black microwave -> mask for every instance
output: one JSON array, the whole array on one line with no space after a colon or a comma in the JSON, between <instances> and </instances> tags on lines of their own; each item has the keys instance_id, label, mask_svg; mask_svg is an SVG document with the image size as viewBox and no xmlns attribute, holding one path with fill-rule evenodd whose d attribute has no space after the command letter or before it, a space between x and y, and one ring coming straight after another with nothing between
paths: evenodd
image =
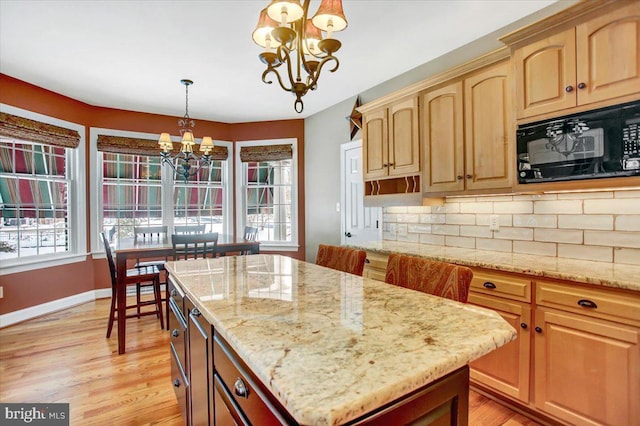
<instances>
[{"instance_id":1,"label":"black microwave","mask_svg":"<svg viewBox=\"0 0 640 426\"><path fill-rule=\"evenodd\" d=\"M518 180L519 184L631 176L640 176L640 100L629 103L518 126L516 141L517 145L517 166Z\"/></svg>"}]
</instances>

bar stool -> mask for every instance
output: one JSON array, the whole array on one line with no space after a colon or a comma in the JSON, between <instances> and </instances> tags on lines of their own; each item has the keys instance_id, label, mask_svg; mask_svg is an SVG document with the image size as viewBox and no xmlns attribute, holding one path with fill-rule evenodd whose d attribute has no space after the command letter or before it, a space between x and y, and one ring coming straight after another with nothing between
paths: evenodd
<instances>
[{"instance_id":1,"label":"bar stool","mask_svg":"<svg viewBox=\"0 0 640 426\"><path fill-rule=\"evenodd\" d=\"M364 265L366 258L366 252L362 250L345 247L320 244L318 250L316 264L356 275L362 276Z\"/></svg>"}]
</instances>

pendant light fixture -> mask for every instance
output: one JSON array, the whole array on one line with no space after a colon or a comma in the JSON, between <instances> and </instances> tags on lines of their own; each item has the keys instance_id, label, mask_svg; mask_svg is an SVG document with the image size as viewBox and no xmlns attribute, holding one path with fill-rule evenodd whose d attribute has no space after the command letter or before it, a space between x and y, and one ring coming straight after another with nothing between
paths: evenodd
<instances>
[{"instance_id":1,"label":"pendant light fixture","mask_svg":"<svg viewBox=\"0 0 640 426\"><path fill-rule=\"evenodd\" d=\"M310 90L315 90L323 67L329 62L333 63L330 72L336 71L339 66L338 58L333 55L341 46L341 42L333 38L333 33L342 30L348 26L343 12L341 0L322 0L318 10L312 18L307 17L310 0L305 0L301 6L300 0L272 0L268 7L261 11L258 24L252 35L254 42L266 50L258 56L267 67L262 76L263 83L272 84L273 80L267 77L273 73L282 89L292 93L296 98L293 109L300 114L304 107L302 97ZM284 77L278 72L286 70ZM323 39L322 30L327 34Z\"/></svg>"},{"instance_id":2,"label":"pendant light fixture","mask_svg":"<svg viewBox=\"0 0 640 426\"><path fill-rule=\"evenodd\" d=\"M160 147L161 151L162 164L169 164L175 173L183 177L185 183L203 167L209 164L211 160L211 152L214 146L212 138L207 136L203 137L199 149L202 153L202 158L198 158L193 152L193 148L195 141L192 129L195 127L195 122L189 117L188 108L188 96L189 86L193 84L193 81L188 79L182 79L181 82L185 87L185 114L183 118L178 120L178 125L181 127L180 132L182 138L180 152L172 156L173 144L170 133L161 133L158 143Z\"/></svg>"}]
</instances>

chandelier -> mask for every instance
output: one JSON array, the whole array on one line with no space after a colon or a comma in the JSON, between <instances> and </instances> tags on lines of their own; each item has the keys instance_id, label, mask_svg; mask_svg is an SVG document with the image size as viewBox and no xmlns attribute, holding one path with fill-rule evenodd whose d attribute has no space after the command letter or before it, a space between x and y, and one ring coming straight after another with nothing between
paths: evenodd
<instances>
[{"instance_id":1,"label":"chandelier","mask_svg":"<svg viewBox=\"0 0 640 426\"><path fill-rule=\"evenodd\" d=\"M295 95L294 110L300 114L303 109L302 97L310 90L315 90L322 68L329 62L333 63L330 72L337 71L340 61L333 55L341 46L341 42L333 38L333 32L341 31L348 26L343 12L341 0L322 0L318 10L312 18L307 18L310 0L305 0L302 6L299 0L272 0L268 7L261 11L258 24L252 35L253 40L266 50L258 56L267 67L262 76L262 82L272 85L272 80L267 78L273 72L282 89ZM287 76L282 77L279 70L286 70ZM326 37L322 38L322 31L326 32Z\"/></svg>"},{"instance_id":2,"label":"chandelier","mask_svg":"<svg viewBox=\"0 0 640 426\"><path fill-rule=\"evenodd\" d=\"M213 149L213 141L211 137L203 137L199 149L202 153L202 159L199 159L193 152L193 148L195 141L192 129L195 127L194 121L190 119L188 112L188 94L189 86L193 84L193 80L182 79L181 82L185 87L185 114L183 118L178 120L178 125L181 126L180 132L182 137L180 152L172 156L173 144L169 133L161 133L158 143L161 148L161 164L169 164L176 174L181 175L186 183L190 177L195 175L203 167L209 164L211 160L210 154Z\"/></svg>"}]
</instances>

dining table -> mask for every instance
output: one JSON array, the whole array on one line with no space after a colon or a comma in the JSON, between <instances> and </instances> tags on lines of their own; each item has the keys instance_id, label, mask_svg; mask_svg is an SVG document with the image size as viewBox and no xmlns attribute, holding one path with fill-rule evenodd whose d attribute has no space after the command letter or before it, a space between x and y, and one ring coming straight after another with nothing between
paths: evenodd
<instances>
[{"instance_id":1,"label":"dining table","mask_svg":"<svg viewBox=\"0 0 640 426\"><path fill-rule=\"evenodd\" d=\"M172 260L173 252L173 244L168 240L159 240L155 239L147 240L120 239L113 243L116 267L116 296L118 347L118 354L124 354L126 350L126 286L131 283L127 281L127 271L135 262L153 260L163 261ZM219 234L216 250L216 258L236 253L259 254L260 241L250 241L243 238L235 238L231 235Z\"/></svg>"}]
</instances>

